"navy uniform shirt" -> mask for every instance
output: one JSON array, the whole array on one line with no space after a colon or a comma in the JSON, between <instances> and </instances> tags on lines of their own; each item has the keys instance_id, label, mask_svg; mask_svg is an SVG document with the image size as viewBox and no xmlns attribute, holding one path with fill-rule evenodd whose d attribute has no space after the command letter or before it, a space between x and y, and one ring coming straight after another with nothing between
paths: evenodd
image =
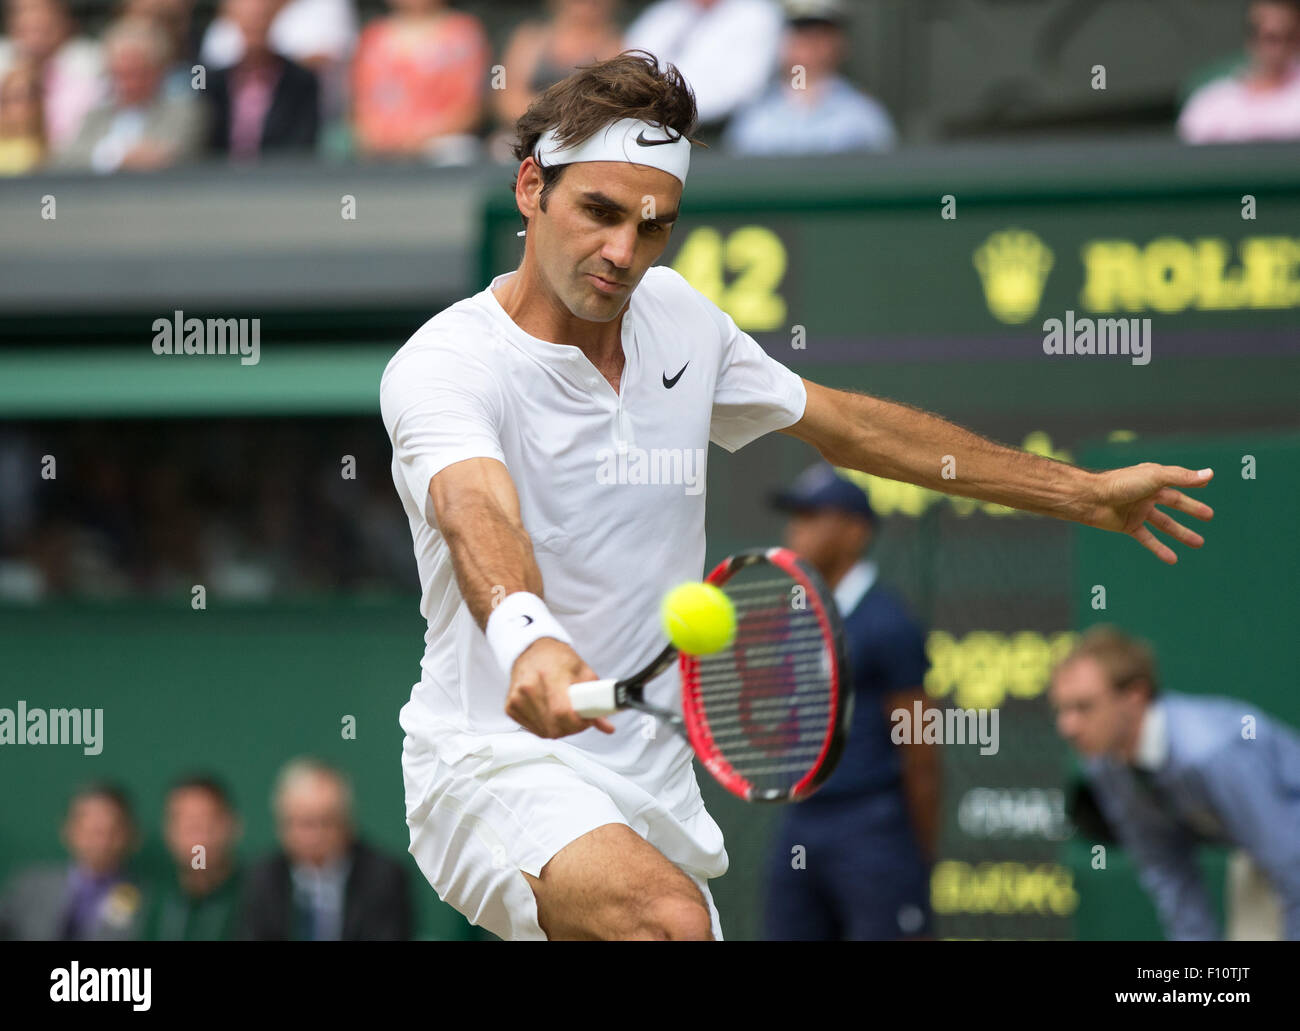
<instances>
[{"instance_id":1,"label":"navy uniform shirt","mask_svg":"<svg viewBox=\"0 0 1300 1031\"><path fill-rule=\"evenodd\" d=\"M902 601L877 583L875 562L861 561L846 574L834 591L843 623L854 704L851 726L845 750L834 773L812 798L819 799L854 797L902 788L898 748L890 739L891 725L884 708L887 694L920 686L929 667L922 628L910 617Z\"/></svg>"}]
</instances>

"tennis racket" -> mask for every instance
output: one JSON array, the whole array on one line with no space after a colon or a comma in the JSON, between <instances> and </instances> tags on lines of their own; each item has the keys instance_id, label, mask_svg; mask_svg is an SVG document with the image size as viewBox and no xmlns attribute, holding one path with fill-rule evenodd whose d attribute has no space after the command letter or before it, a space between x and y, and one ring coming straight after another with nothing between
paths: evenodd
<instances>
[{"instance_id":1,"label":"tennis racket","mask_svg":"<svg viewBox=\"0 0 1300 1031\"><path fill-rule=\"evenodd\" d=\"M584 718L597 718L625 708L650 713L686 738L705 767L727 790L747 801L784 802L806 798L829 777L842 751L849 723L851 698L843 689L848 680L841 622L826 585L814 569L786 548L746 551L723 560L706 578L729 596L737 615L734 641L720 652L699 656L680 653L671 643L643 670L626 679L609 679L573 684L569 690L575 711ZM676 662L680 665L682 692L681 714L645 702L644 686Z\"/></svg>"}]
</instances>

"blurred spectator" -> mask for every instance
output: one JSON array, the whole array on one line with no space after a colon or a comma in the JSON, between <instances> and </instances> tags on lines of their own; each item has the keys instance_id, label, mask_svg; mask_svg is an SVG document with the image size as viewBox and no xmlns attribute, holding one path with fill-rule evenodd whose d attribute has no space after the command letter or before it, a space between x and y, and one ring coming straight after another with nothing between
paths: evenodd
<instances>
[{"instance_id":1,"label":"blurred spectator","mask_svg":"<svg viewBox=\"0 0 1300 1031\"><path fill-rule=\"evenodd\" d=\"M1177 131L1183 142L1198 144L1300 139L1300 0L1254 0L1248 12L1248 41L1249 63L1241 73L1220 78L1196 90L1188 100L1178 120Z\"/></svg>"},{"instance_id":2,"label":"blurred spectator","mask_svg":"<svg viewBox=\"0 0 1300 1031\"><path fill-rule=\"evenodd\" d=\"M716 130L744 103L763 91L776 67L782 26L780 7L772 0L656 0L626 29L625 47L646 50L658 57L660 65L675 64L695 92L702 134Z\"/></svg>"},{"instance_id":3,"label":"blurred spectator","mask_svg":"<svg viewBox=\"0 0 1300 1031\"><path fill-rule=\"evenodd\" d=\"M549 0L550 18L544 21L525 21L512 32L503 57L504 88L494 91L493 100L496 117L504 128L511 130L533 101L550 86L564 79L580 64L608 59L617 55L622 49L621 33L614 19L616 0Z\"/></svg>"},{"instance_id":4,"label":"blurred spectator","mask_svg":"<svg viewBox=\"0 0 1300 1031\"><path fill-rule=\"evenodd\" d=\"M242 829L228 792L217 779L205 775L187 777L174 784L166 796L163 821L163 838L175 864L174 874L153 894L145 936L152 940L183 941L231 940L234 936L240 881L233 849Z\"/></svg>"},{"instance_id":5,"label":"blurred spectator","mask_svg":"<svg viewBox=\"0 0 1300 1031\"><path fill-rule=\"evenodd\" d=\"M168 95L163 84L170 61L170 41L156 22L139 18L117 21L104 35L104 50L112 86L111 99L87 115L75 140L57 156L61 167L89 169L103 174L120 170L150 171L176 164L201 154L204 136L204 111L199 101L191 95Z\"/></svg>"},{"instance_id":6,"label":"blurred spectator","mask_svg":"<svg viewBox=\"0 0 1300 1031\"><path fill-rule=\"evenodd\" d=\"M40 77L34 64L22 61L0 76L0 175L24 175L36 169L43 163L46 151Z\"/></svg>"},{"instance_id":7,"label":"blurred spectator","mask_svg":"<svg viewBox=\"0 0 1300 1031\"><path fill-rule=\"evenodd\" d=\"M357 42L358 21L353 0L279 0L267 38L272 49L315 73L321 84L321 117L327 119L342 117L346 104L348 63ZM234 19L223 13L210 24L202 40L201 59L209 68L222 69L238 63L244 55L245 47L244 39Z\"/></svg>"},{"instance_id":8,"label":"blurred spectator","mask_svg":"<svg viewBox=\"0 0 1300 1031\"><path fill-rule=\"evenodd\" d=\"M864 491L825 462L812 466L774 499L775 507L790 514L785 533L786 545L815 567L831 590L842 621L853 706L849 735L838 767L811 798L787 808L770 853L765 934L769 940L883 940L920 937L929 934L929 864L935 856L939 826L939 750L917 739L899 744L892 740L893 711L920 712L927 706L922 686L928 668L923 631L892 592L878 582L878 566L869 556L877 534L877 518ZM806 850L806 868L792 863L797 845Z\"/></svg>"},{"instance_id":9,"label":"blurred spectator","mask_svg":"<svg viewBox=\"0 0 1300 1031\"><path fill-rule=\"evenodd\" d=\"M88 39L74 37L75 27L63 0L6 0L7 39L0 40L0 76L19 61L31 61L39 70L43 88L43 109L47 146L55 152L74 139L86 114L104 99L105 89L100 51L96 43Z\"/></svg>"},{"instance_id":10,"label":"blurred spectator","mask_svg":"<svg viewBox=\"0 0 1300 1031\"><path fill-rule=\"evenodd\" d=\"M365 154L377 156L422 156L436 164L463 164L474 160L480 148L474 134L482 120L490 47L484 28L474 16L448 9L442 0L388 0L395 13L370 23L361 35L353 70L354 111L353 122L358 149Z\"/></svg>"},{"instance_id":11,"label":"blurred spectator","mask_svg":"<svg viewBox=\"0 0 1300 1031\"><path fill-rule=\"evenodd\" d=\"M38 867L16 874L0 901L0 938L27 940L124 940L138 937L142 910L141 891L124 871L125 863L136 842L136 825L126 792L111 784L97 784L80 789L72 798L62 830L62 839L72 857L72 863Z\"/></svg>"},{"instance_id":12,"label":"blurred spectator","mask_svg":"<svg viewBox=\"0 0 1300 1031\"><path fill-rule=\"evenodd\" d=\"M412 920L407 873L403 866L357 839L354 832L350 786L339 771L313 759L297 759L284 766L277 780L273 800L281 849L249 870L244 898L242 937L253 940L409 940Z\"/></svg>"},{"instance_id":13,"label":"blurred spectator","mask_svg":"<svg viewBox=\"0 0 1300 1031\"><path fill-rule=\"evenodd\" d=\"M763 96L739 111L724 133L723 144L734 153L749 155L790 155L890 149L897 137L890 116L880 104L856 89L838 73L846 50L846 10L842 0L786 0L787 30L783 43L780 73Z\"/></svg>"},{"instance_id":14,"label":"blurred spectator","mask_svg":"<svg viewBox=\"0 0 1300 1031\"><path fill-rule=\"evenodd\" d=\"M237 26L245 45L236 65L210 73L207 90L213 112L210 140L213 150L246 162L272 151L309 150L315 147L319 126L319 88L315 74L274 50L268 34L280 0L225 0L222 11Z\"/></svg>"},{"instance_id":15,"label":"blurred spectator","mask_svg":"<svg viewBox=\"0 0 1300 1031\"><path fill-rule=\"evenodd\" d=\"M1197 849L1206 842L1237 847L1248 857L1241 896L1251 898L1251 915L1244 920L1231 890L1227 902L1230 918L1248 927L1245 937L1300 939L1300 735L1247 702L1221 697L1195 696L1160 690L1151 648L1112 627L1100 626L1088 630L1053 673L1050 694L1059 733L1084 757L1086 773L1099 808L1136 865L1140 882L1151 897L1170 940L1210 940L1223 936L1198 864Z\"/></svg>"},{"instance_id":16,"label":"blurred spectator","mask_svg":"<svg viewBox=\"0 0 1300 1031\"><path fill-rule=\"evenodd\" d=\"M171 62L165 78L165 87L168 94L178 96L193 96L192 76L198 53L198 38L194 30L193 15L193 0L123 0L121 11L123 17L135 19L141 18L153 21L166 35L170 45Z\"/></svg>"}]
</instances>

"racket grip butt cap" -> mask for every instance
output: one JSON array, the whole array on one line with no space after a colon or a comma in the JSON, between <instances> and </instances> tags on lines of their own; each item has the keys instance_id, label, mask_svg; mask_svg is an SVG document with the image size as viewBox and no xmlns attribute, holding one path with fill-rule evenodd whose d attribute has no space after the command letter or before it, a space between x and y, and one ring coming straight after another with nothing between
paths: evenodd
<instances>
[{"instance_id":1,"label":"racket grip butt cap","mask_svg":"<svg viewBox=\"0 0 1300 1031\"><path fill-rule=\"evenodd\" d=\"M612 679L598 680L571 684L569 688L569 696L574 709L580 717L590 719L597 718L611 714L617 711L615 687L616 681Z\"/></svg>"}]
</instances>

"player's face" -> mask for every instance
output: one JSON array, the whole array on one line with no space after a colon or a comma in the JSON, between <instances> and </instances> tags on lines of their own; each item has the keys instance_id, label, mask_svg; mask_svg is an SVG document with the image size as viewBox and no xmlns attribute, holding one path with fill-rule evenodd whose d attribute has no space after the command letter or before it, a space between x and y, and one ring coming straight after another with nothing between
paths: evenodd
<instances>
[{"instance_id":1,"label":"player's face","mask_svg":"<svg viewBox=\"0 0 1300 1031\"><path fill-rule=\"evenodd\" d=\"M1102 666L1093 659L1081 656L1058 670L1051 689L1051 700L1056 712L1057 730L1083 756L1121 755L1124 743L1132 739L1141 716L1141 692L1115 689Z\"/></svg>"},{"instance_id":2,"label":"player's face","mask_svg":"<svg viewBox=\"0 0 1300 1031\"><path fill-rule=\"evenodd\" d=\"M230 850L235 834L236 824L233 817L210 792L196 788L186 788L174 792L168 800L164 834L169 851L178 864L191 865L195 862L195 846L203 846L206 864L211 867L224 860Z\"/></svg>"},{"instance_id":3,"label":"player's face","mask_svg":"<svg viewBox=\"0 0 1300 1031\"><path fill-rule=\"evenodd\" d=\"M80 866L94 873L100 874L112 872L120 868L131 846L132 838L130 825L116 804L107 798L87 797L78 801L71 810L65 829L65 840L70 852Z\"/></svg>"},{"instance_id":4,"label":"player's face","mask_svg":"<svg viewBox=\"0 0 1300 1031\"><path fill-rule=\"evenodd\" d=\"M581 162L569 165L549 197L546 210L530 215L528 234L535 249L539 270L553 293L574 317L602 323L617 318L648 268L660 257L667 243L681 197L681 183L663 170L621 162Z\"/></svg>"}]
</instances>

